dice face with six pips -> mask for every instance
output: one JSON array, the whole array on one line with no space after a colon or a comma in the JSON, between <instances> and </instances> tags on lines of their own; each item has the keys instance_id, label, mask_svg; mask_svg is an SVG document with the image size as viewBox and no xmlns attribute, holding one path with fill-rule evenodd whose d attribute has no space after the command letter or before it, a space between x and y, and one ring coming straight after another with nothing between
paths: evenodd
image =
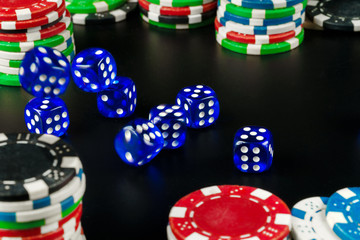
<instances>
[{"instance_id":1,"label":"dice face with six pips","mask_svg":"<svg viewBox=\"0 0 360 240\"><path fill-rule=\"evenodd\" d=\"M91 48L82 51L78 54L76 56L72 64L72 73L75 84L83 91L96 93L106 89L112 84L116 76L117 72L117 68L115 60L109 52L104 49L98 48Z\"/></svg>"},{"instance_id":2,"label":"dice face with six pips","mask_svg":"<svg viewBox=\"0 0 360 240\"><path fill-rule=\"evenodd\" d=\"M19 75L19 79L22 86L26 91L36 97L56 97L64 93L69 85L71 73L70 69L71 67L67 58L60 52L48 47L35 47L35 48L26 53L20 67Z\"/></svg>"},{"instance_id":3,"label":"dice face with six pips","mask_svg":"<svg viewBox=\"0 0 360 240\"><path fill-rule=\"evenodd\" d=\"M45 134L51 134L57 136L62 136L67 130L69 126L69 114L65 103L62 99L58 98L45 99L43 98L34 98L26 105L24 113L25 117L25 122L28 129L30 133Z\"/></svg>"},{"instance_id":4,"label":"dice face with six pips","mask_svg":"<svg viewBox=\"0 0 360 240\"><path fill-rule=\"evenodd\" d=\"M176 103L180 106L186 111L187 115L187 126L194 128L203 128L212 125L217 119L219 115L220 109L219 102L216 95L215 91L210 88L210 87L202 85L197 85L193 86L190 86L183 89L179 92L176 98Z\"/></svg>"},{"instance_id":5,"label":"dice face with six pips","mask_svg":"<svg viewBox=\"0 0 360 240\"><path fill-rule=\"evenodd\" d=\"M149 116L149 120L157 126L161 130L164 141L164 148L169 149L175 149L181 147L185 142L187 126L186 125L186 112L181 107L177 105L167 104L163 104L158 106L151 109Z\"/></svg>"},{"instance_id":6,"label":"dice face with six pips","mask_svg":"<svg viewBox=\"0 0 360 240\"><path fill-rule=\"evenodd\" d=\"M98 109L101 114L106 117L113 118L118 118L127 117L134 113L136 107L137 99L137 93L135 84L130 78L124 77L116 77L114 83L107 89L102 91L97 94L97 103Z\"/></svg>"},{"instance_id":7,"label":"dice face with six pips","mask_svg":"<svg viewBox=\"0 0 360 240\"><path fill-rule=\"evenodd\" d=\"M164 142L161 132L154 124L147 120L142 118L138 118L128 123L128 124L123 127L117 135L114 142L115 148L118 154L122 160L126 163L130 165L137 166L141 166L147 163L153 159L161 150L163 148Z\"/></svg>"},{"instance_id":8,"label":"dice face with six pips","mask_svg":"<svg viewBox=\"0 0 360 240\"><path fill-rule=\"evenodd\" d=\"M247 126L238 130L235 136L233 148L234 158L234 163L238 169L244 172L262 172L268 170L271 166L273 158L273 138L271 132L267 129L262 127L252 126Z\"/></svg>"}]
</instances>

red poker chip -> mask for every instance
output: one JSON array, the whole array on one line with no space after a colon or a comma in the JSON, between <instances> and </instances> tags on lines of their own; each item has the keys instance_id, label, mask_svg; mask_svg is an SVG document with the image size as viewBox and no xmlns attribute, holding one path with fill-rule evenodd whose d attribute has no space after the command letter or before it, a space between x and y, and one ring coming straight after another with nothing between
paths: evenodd
<instances>
[{"instance_id":1,"label":"red poker chip","mask_svg":"<svg viewBox=\"0 0 360 240\"><path fill-rule=\"evenodd\" d=\"M70 13L66 10L65 14L65 18L64 16L61 21L53 25L48 28L40 30L36 32L26 33L12 33L14 34L6 33L0 33L0 41L13 42L31 42L44 39L49 38L58 34L64 31L70 25L71 21L70 17L71 17Z\"/></svg>"},{"instance_id":2,"label":"red poker chip","mask_svg":"<svg viewBox=\"0 0 360 240\"><path fill-rule=\"evenodd\" d=\"M53 240L57 238L57 236L61 237L64 233L64 229L62 227L66 225L70 221L75 218L75 221L80 222L82 214L82 204L80 204L72 213L58 222L40 227L31 229L21 230L10 230L0 229L0 234L5 240L9 240L9 238L15 238L18 240ZM2 240L1 236L0 240Z\"/></svg>"},{"instance_id":3,"label":"red poker chip","mask_svg":"<svg viewBox=\"0 0 360 240\"><path fill-rule=\"evenodd\" d=\"M226 35L227 39L237 42L241 43L250 44L271 44L276 43L283 42L295 37L296 36L301 32L302 26L302 25L295 30L294 30L287 32L278 34L266 35L252 35L240 33L233 31L227 32ZM225 28L218 20L216 17L215 22L215 28L218 33L220 28Z\"/></svg>"},{"instance_id":4,"label":"red poker chip","mask_svg":"<svg viewBox=\"0 0 360 240\"><path fill-rule=\"evenodd\" d=\"M139 0L139 5L145 9L145 10L153 12L161 15L178 16L186 16L195 14L199 14L211 11L212 10L216 9L217 5L217 2L215 1L202 5L190 7L171 7L161 6L154 4L151 3L145 0Z\"/></svg>"},{"instance_id":5,"label":"red poker chip","mask_svg":"<svg viewBox=\"0 0 360 240\"><path fill-rule=\"evenodd\" d=\"M55 10L60 7L64 0L55 0L57 1L51 0L0 0L0 21L21 21L28 20L41 17Z\"/></svg>"},{"instance_id":6,"label":"red poker chip","mask_svg":"<svg viewBox=\"0 0 360 240\"><path fill-rule=\"evenodd\" d=\"M44 16L37 18L28 20L20 21L0 21L0 29L5 30L16 30L37 27L51 23L55 21L62 16L66 8L65 6L65 2L63 2L63 4L58 8L56 10L49 13Z\"/></svg>"},{"instance_id":7,"label":"red poker chip","mask_svg":"<svg viewBox=\"0 0 360 240\"><path fill-rule=\"evenodd\" d=\"M250 239L273 240L281 240L286 239L290 232L291 220L291 214L289 208L281 199L269 192L258 188L243 186L227 185L221 186L214 186L201 189L189 194L178 201L171 210L169 216L169 223L172 231L176 239L181 240L185 239L224 240L239 240Z\"/></svg>"}]
</instances>

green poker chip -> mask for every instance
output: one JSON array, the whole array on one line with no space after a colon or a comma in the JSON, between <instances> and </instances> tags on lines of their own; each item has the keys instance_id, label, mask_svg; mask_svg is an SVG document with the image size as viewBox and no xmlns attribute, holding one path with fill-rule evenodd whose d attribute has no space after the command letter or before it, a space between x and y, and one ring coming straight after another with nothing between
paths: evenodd
<instances>
[{"instance_id":1,"label":"green poker chip","mask_svg":"<svg viewBox=\"0 0 360 240\"><path fill-rule=\"evenodd\" d=\"M74 14L77 13L97 13L109 11L114 9L122 5L127 1L125 0L66 0L66 6L70 13Z\"/></svg>"},{"instance_id":2,"label":"green poker chip","mask_svg":"<svg viewBox=\"0 0 360 240\"><path fill-rule=\"evenodd\" d=\"M264 9L254 9L242 7L229 2L228 0L219 0L218 5L225 7L228 12L242 17L260 19L275 19L279 18L288 17L300 12L304 9L306 8L308 0L305 0L301 3L295 5L291 7L275 9L266 10Z\"/></svg>"},{"instance_id":3,"label":"green poker chip","mask_svg":"<svg viewBox=\"0 0 360 240\"><path fill-rule=\"evenodd\" d=\"M299 46L303 42L304 36L304 30L302 30L297 36L293 38L283 42L271 44L246 44L233 41L228 39L220 35L216 30L216 39L219 44L223 47L227 49L238 53L250 55L265 55L281 53L289 51Z\"/></svg>"},{"instance_id":4,"label":"green poker chip","mask_svg":"<svg viewBox=\"0 0 360 240\"><path fill-rule=\"evenodd\" d=\"M6 74L0 72L0 85L9 86L21 86L18 75ZM68 48L61 52L67 57L68 57L69 61L73 59L75 55L75 48L73 42ZM21 64L21 60L18 60L20 63ZM1 227L1 221L0 223L0 229ZM14 62L13 64L15 64Z\"/></svg>"},{"instance_id":5,"label":"green poker chip","mask_svg":"<svg viewBox=\"0 0 360 240\"><path fill-rule=\"evenodd\" d=\"M181 7L196 6L203 5L215 1L213 0L148 0L148 2L158 5L169 7Z\"/></svg>"},{"instance_id":6,"label":"green poker chip","mask_svg":"<svg viewBox=\"0 0 360 240\"><path fill-rule=\"evenodd\" d=\"M73 33L73 24L70 24L68 28L66 30L59 34L49 38L32 42L10 42L0 41L0 49L1 51L14 52L25 52L30 50L38 46L54 47L59 45L66 41Z\"/></svg>"},{"instance_id":7,"label":"green poker chip","mask_svg":"<svg viewBox=\"0 0 360 240\"><path fill-rule=\"evenodd\" d=\"M39 221L35 221L20 223L10 222L4 221L0 221L0 228L4 229L13 230L21 230L35 228L43 226L49 224L46 220L37 220ZM82 197L81 199L66 210L62 212L60 217L59 220L68 216L69 215L78 207L82 200Z\"/></svg>"},{"instance_id":8,"label":"green poker chip","mask_svg":"<svg viewBox=\"0 0 360 240\"><path fill-rule=\"evenodd\" d=\"M192 24L172 24L156 22L152 20L149 20L146 16L141 13L140 14L141 16L144 21L149 23L151 25L162 28L173 29L192 29L206 26L211 24L214 22L214 18L211 18L204 21L200 23Z\"/></svg>"}]
</instances>

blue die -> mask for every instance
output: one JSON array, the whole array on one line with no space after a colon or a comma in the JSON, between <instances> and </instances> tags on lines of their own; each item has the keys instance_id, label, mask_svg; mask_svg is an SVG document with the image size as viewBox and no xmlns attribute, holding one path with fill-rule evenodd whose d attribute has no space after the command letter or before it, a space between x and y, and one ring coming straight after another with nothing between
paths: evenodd
<instances>
[{"instance_id":1,"label":"blue die","mask_svg":"<svg viewBox=\"0 0 360 240\"><path fill-rule=\"evenodd\" d=\"M178 93L176 101L179 106L183 107L187 114L187 126L194 128L203 128L212 125L216 121L218 117L220 112L220 108L218 99L214 90L207 86L201 85L194 86L190 86L183 89Z\"/></svg>"},{"instance_id":2,"label":"blue die","mask_svg":"<svg viewBox=\"0 0 360 240\"><path fill-rule=\"evenodd\" d=\"M130 116L135 111L137 99L137 93L135 84L130 78L124 77L116 77L114 83L107 89L102 91L97 94L97 104L99 111L103 116L111 118L118 118Z\"/></svg>"},{"instance_id":3,"label":"blue die","mask_svg":"<svg viewBox=\"0 0 360 240\"><path fill-rule=\"evenodd\" d=\"M149 121L141 118L138 118L128 123L125 127L123 127L117 135L114 143L116 152L117 152L121 159L129 165L138 166L144 165L154 158L160 151L163 147L164 143L164 140L159 129L155 125Z\"/></svg>"},{"instance_id":4,"label":"blue die","mask_svg":"<svg viewBox=\"0 0 360 240\"><path fill-rule=\"evenodd\" d=\"M251 126L247 126L242 128L238 130L235 136L233 148L234 158L234 163L238 169L244 172L262 172L267 170L271 167L273 158L273 138L271 133L269 130L262 127Z\"/></svg>"},{"instance_id":5,"label":"blue die","mask_svg":"<svg viewBox=\"0 0 360 240\"><path fill-rule=\"evenodd\" d=\"M72 73L75 84L82 90L88 92L92 92L96 93L101 91L109 87L113 82L116 76L117 72L117 68L115 60L109 52L104 49L98 48L92 48L81 51L79 54L77 54L72 64Z\"/></svg>"},{"instance_id":6,"label":"blue die","mask_svg":"<svg viewBox=\"0 0 360 240\"><path fill-rule=\"evenodd\" d=\"M69 116L67 108L65 103L62 99L58 98L45 99L43 98L33 98L26 106L24 112L25 118L25 122L28 129L31 133L44 134L49 134L57 136L62 136L67 130L69 126Z\"/></svg>"},{"instance_id":7,"label":"blue die","mask_svg":"<svg viewBox=\"0 0 360 240\"><path fill-rule=\"evenodd\" d=\"M35 48L26 53L20 67L19 75L19 79L22 86L26 91L36 97L56 97L64 93L69 85L71 73L70 69L71 67L67 58L60 52L48 47L35 47Z\"/></svg>"},{"instance_id":8,"label":"blue die","mask_svg":"<svg viewBox=\"0 0 360 240\"><path fill-rule=\"evenodd\" d=\"M171 149L175 149L181 147L185 143L186 133L186 113L180 106L167 104L168 105L160 105L151 109L149 116L149 120L153 123L162 131L162 135L164 139L164 148Z\"/></svg>"}]
</instances>

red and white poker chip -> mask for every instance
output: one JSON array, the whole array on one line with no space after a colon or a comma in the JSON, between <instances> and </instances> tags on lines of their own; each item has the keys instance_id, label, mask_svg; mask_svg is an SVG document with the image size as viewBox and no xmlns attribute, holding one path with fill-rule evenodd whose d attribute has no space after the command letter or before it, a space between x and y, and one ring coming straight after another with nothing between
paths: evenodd
<instances>
[{"instance_id":1,"label":"red and white poker chip","mask_svg":"<svg viewBox=\"0 0 360 240\"><path fill-rule=\"evenodd\" d=\"M40 26L45 25L51 23L55 21L62 16L66 8L64 1L63 3L60 7L44 16L37 18L28 20L20 21L0 21L0 29L3 30L15 30L31 28Z\"/></svg>"},{"instance_id":2,"label":"red and white poker chip","mask_svg":"<svg viewBox=\"0 0 360 240\"><path fill-rule=\"evenodd\" d=\"M52 11L57 10L63 2L63 0L0 0L0 21L20 21L29 20L40 17L44 16Z\"/></svg>"},{"instance_id":3,"label":"red and white poker chip","mask_svg":"<svg viewBox=\"0 0 360 240\"><path fill-rule=\"evenodd\" d=\"M201 189L189 194L178 201L171 210L169 216L169 223L172 231L176 239L181 240L185 239L210 240L220 239L233 240L282 240L287 238L290 232L291 220L291 214L289 209L285 203L278 197L267 191L257 188L233 185L224 185L220 186L214 186Z\"/></svg>"}]
</instances>

